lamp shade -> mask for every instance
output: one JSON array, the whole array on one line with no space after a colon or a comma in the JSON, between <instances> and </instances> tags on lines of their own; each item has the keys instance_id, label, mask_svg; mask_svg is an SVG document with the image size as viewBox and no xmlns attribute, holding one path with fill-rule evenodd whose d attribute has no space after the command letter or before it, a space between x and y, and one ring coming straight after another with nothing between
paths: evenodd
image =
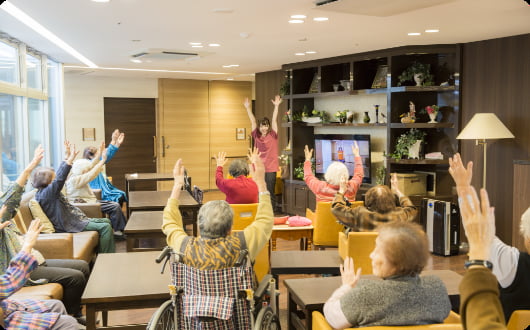
<instances>
[{"instance_id":1,"label":"lamp shade","mask_svg":"<svg viewBox=\"0 0 530 330\"><path fill-rule=\"evenodd\" d=\"M494 113L476 113L456 138L459 139L473 139L477 140L514 138L514 136L508 129L499 119Z\"/></svg>"}]
</instances>

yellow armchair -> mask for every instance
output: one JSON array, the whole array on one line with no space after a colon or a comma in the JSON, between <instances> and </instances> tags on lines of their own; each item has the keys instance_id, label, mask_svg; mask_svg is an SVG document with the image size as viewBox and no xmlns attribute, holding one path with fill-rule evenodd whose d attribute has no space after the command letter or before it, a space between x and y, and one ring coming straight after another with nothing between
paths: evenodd
<instances>
[{"instance_id":1,"label":"yellow armchair","mask_svg":"<svg viewBox=\"0 0 530 330\"><path fill-rule=\"evenodd\" d=\"M507 325L507 330L522 330L527 328L530 324L530 310L515 310L510 317L510 318Z\"/></svg>"},{"instance_id":2,"label":"yellow armchair","mask_svg":"<svg viewBox=\"0 0 530 330\"><path fill-rule=\"evenodd\" d=\"M344 232L340 232L339 235L338 248L339 254L343 260L347 257L352 257L356 268L361 267L362 269L362 274L372 274L372 266L370 256L375 247L375 241L378 235L378 232L350 232L347 236Z\"/></svg>"},{"instance_id":3,"label":"yellow armchair","mask_svg":"<svg viewBox=\"0 0 530 330\"><path fill-rule=\"evenodd\" d=\"M363 329L377 330L418 329L462 330L463 328L460 322L460 317L456 312L451 311L449 315L442 324L419 325L413 326L381 326L363 327ZM312 312L312 329L315 330L334 330L327 322L323 314L317 311ZM358 328L348 328L344 330L352 330Z\"/></svg>"},{"instance_id":4,"label":"yellow armchair","mask_svg":"<svg viewBox=\"0 0 530 330\"><path fill-rule=\"evenodd\" d=\"M233 221L232 230L242 230L248 226L249 224L253 222L256 216L257 211L258 203L254 203L250 204L230 204L230 205L234 212L234 216Z\"/></svg>"}]
</instances>

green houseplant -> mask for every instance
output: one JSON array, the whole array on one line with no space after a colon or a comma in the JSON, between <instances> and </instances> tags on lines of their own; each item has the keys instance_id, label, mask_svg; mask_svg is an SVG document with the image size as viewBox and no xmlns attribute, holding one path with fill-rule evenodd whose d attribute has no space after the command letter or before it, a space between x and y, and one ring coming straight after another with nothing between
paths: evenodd
<instances>
[{"instance_id":1,"label":"green houseplant","mask_svg":"<svg viewBox=\"0 0 530 330\"><path fill-rule=\"evenodd\" d=\"M394 148L394 152L390 154L390 157L399 160L403 158L403 156L409 156L409 149L419 140L423 142L426 134L424 131L419 130L415 128L411 128L408 132L401 134L399 138L397 139L396 144Z\"/></svg>"},{"instance_id":2,"label":"green houseplant","mask_svg":"<svg viewBox=\"0 0 530 330\"><path fill-rule=\"evenodd\" d=\"M413 63L398 76L398 86L400 86L404 83L410 81L414 81L416 84L416 86L432 86L434 83L434 78L430 71L430 64L424 64L415 60Z\"/></svg>"}]
</instances>

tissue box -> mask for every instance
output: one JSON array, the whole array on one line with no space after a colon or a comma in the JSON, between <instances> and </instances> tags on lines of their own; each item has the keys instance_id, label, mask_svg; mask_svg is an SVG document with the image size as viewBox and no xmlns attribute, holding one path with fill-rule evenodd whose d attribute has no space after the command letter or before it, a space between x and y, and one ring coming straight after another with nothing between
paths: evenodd
<instances>
[{"instance_id":1,"label":"tissue box","mask_svg":"<svg viewBox=\"0 0 530 330\"><path fill-rule=\"evenodd\" d=\"M406 196L413 195L426 195L426 180L427 174L421 173L397 173L398 185L399 190Z\"/></svg>"}]
</instances>

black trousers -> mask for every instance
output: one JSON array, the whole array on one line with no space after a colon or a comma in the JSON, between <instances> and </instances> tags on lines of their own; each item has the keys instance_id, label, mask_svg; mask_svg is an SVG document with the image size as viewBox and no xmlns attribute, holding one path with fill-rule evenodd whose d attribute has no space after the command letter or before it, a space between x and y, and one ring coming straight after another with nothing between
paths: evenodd
<instances>
[{"instance_id":1,"label":"black trousers","mask_svg":"<svg viewBox=\"0 0 530 330\"><path fill-rule=\"evenodd\" d=\"M97 202L101 203L101 209L103 213L108 214L114 231L123 231L125 227L126 223L126 219L124 214L119 203L111 201L101 200Z\"/></svg>"},{"instance_id":2,"label":"black trousers","mask_svg":"<svg viewBox=\"0 0 530 330\"><path fill-rule=\"evenodd\" d=\"M276 199L275 192L276 176L276 172L266 172L265 175L265 180L267 188L270 194L271 199L271 203L274 211L276 212L280 211L279 206Z\"/></svg>"}]
</instances>

